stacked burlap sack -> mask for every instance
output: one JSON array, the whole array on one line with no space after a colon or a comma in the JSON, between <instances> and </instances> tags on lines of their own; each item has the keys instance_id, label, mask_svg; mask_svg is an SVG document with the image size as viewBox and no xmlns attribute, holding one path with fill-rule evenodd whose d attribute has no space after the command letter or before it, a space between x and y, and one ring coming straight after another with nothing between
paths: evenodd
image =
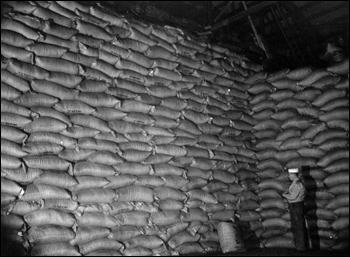
<instances>
[{"instance_id":1,"label":"stacked burlap sack","mask_svg":"<svg viewBox=\"0 0 350 257\"><path fill-rule=\"evenodd\" d=\"M249 222L251 227L260 227L259 215L256 211L259 206L257 193L258 187L253 128L258 123L249 114L248 89L255 79L255 73L261 71L261 66L254 64L242 55L193 37L179 29L129 20L108 10L101 5L88 6L74 1L9 2L3 2L1 28L2 68L1 77L1 190L2 227L7 238L22 245L33 255L164 255L220 251L218 225L222 222L240 220Z\"/></svg>"},{"instance_id":2,"label":"stacked burlap sack","mask_svg":"<svg viewBox=\"0 0 350 257\"><path fill-rule=\"evenodd\" d=\"M90 6L70 1L30 2L5 2L2 12L1 33L1 186L2 226L7 237L25 247L33 255L168 255L220 251L218 230L233 234L226 222L245 223L259 238L263 247L294 247L287 206L281 195L289 186L284 168L306 165L312 168L305 176L308 193L306 201L308 225L314 247L340 250L347 247L348 233L348 89L348 60L323 70L306 68L269 74L240 54L191 36L179 29L126 19L99 5ZM248 234L242 236L247 246L252 239Z\"/></svg>"},{"instance_id":3,"label":"stacked burlap sack","mask_svg":"<svg viewBox=\"0 0 350 257\"><path fill-rule=\"evenodd\" d=\"M289 184L288 173L285 169L298 167L303 169L303 175L307 192L305 202L307 225L310 237L310 247L332 250L343 250L347 248L349 221L348 209L349 203L348 187L349 179L349 88L348 71L349 59L326 68L316 70L309 67L305 67L293 70L282 70L276 73L265 76L257 83L251 86L248 90L253 96L250 101L252 117L260 121L253 132L258 139L256 156L259 161L257 174L260 179L259 187L262 227L255 232L262 240L262 247L276 247L295 248L294 241L290 230L291 226L287 200L282 198L282 193L288 189Z\"/></svg>"}]
</instances>

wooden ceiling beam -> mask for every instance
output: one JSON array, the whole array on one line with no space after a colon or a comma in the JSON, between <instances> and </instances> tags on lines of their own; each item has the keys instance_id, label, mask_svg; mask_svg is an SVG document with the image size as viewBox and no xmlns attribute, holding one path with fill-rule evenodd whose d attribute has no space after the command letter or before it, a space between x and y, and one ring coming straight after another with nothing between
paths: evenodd
<instances>
[{"instance_id":1,"label":"wooden ceiling beam","mask_svg":"<svg viewBox=\"0 0 350 257\"><path fill-rule=\"evenodd\" d=\"M308 28L320 30L329 29L345 29L349 27L349 24L347 23L341 23L333 24L334 23L330 24L314 25L309 25ZM273 29L269 23L267 26L267 28L271 28L270 31L270 33L271 35L275 33L275 34L280 33L280 29L274 28ZM299 27L295 26L291 26L291 29L295 31L299 31L301 30Z\"/></svg>"},{"instance_id":2,"label":"wooden ceiling beam","mask_svg":"<svg viewBox=\"0 0 350 257\"><path fill-rule=\"evenodd\" d=\"M302 12L308 11L309 8L313 8L321 3L318 1L308 1L310 2L303 5L298 4L298 6L297 4L298 8L300 8ZM300 3L303 3L301 0Z\"/></svg>"},{"instance_id":3,"label":"wooden ceiling beam","mask_svg":"<svg viewBox=\"0 0 350 257\"><path fill-rule=\"evenodd\" d=\"M214 22L217 22L219 18L223 15L226 10L230 7L233 2L234 1L230 1L225 5L227 6L223 7L219 14L214 20Z\"/></svg>"},{"instance_id":4,"label":"wooden ceiling beam","mask_svg":"<svg viewBox=\"0 0 350 257\"><path fill-rule=\"evenodd\" d=\"M211 30L217 30L230 24L242 19L246 18L250 15L252 15L260 11L277 3L281 1L265 1L252 7L245 11L243 11L233 16L212 26Z\"/></svg>"},{"instance_id":5,"label":"wooden ceiling beam","mask_svg":"<svg viewBox=\"0 0 350 257\"><path fill-rule=\"evenodd\" d=\"M307 17L306 18L312 22L312 21L321 17L330 16L328 15L334 12L338 12L337 11L345 9L349 9L349 2L345 1L339 4L333 5L335 4L328 4L330 5L329 7L331 8L326 8L326 9L314 14ZM333 1L330 2L333 3Z\"/></svg>"},{"instance_id":6,"label":"wooden ceiling beam","mask_svg":"<svg viewBox=\"0 0 350 257\"><path fill-rule=\"evenodd\" d=\"M310 44L311 44L318 41L317 33L314 29L310 27L310 23L302 13L300 10L293 1L283 1L282 3L281 1L281 6L285 8L290 14L295 24L299 29L306 36L311 40Z\"/></svg>"}]
</instances>

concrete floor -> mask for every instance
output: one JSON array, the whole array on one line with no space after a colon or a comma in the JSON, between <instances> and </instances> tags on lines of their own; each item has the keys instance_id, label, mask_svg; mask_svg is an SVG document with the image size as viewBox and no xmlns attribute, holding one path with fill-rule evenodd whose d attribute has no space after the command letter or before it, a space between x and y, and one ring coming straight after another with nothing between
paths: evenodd
<instances>
[{"instance_id":1,"label":"concrete floor","mask_svg":"<svg viewBox=\"0 0 350 257\"><path fill-rule=\"evenodd\" d=\"M204 256L349 256L349 251L327 251L313 250L309 250L305 252L299 252L295 250L285 249L255 249L253 250L249 250L245 252L233 252L224 254L220 252L207 254ZM190 254L192 255L187 255L190 256L203 256L203 254Z\"/></svg>"},{"instance_id":2,"label":"concrete floor","mask_svg":"<svg viewBox=\"0 0 350 257\"><path fill-rule=\"evenodd\" d=\"M284 249L262 249L258 248L256 249L250 249L245 252L232 252L224 254L221 252L216 252L204 254L190 254L185 256L349 256L349 250L345 251L329 251L313 250L309 250L305 252L297 252L296 250ZM2 234L1 239L1 256L25 256L26 252L21 243L6 240Z\"/></svg>"}]
</instances>

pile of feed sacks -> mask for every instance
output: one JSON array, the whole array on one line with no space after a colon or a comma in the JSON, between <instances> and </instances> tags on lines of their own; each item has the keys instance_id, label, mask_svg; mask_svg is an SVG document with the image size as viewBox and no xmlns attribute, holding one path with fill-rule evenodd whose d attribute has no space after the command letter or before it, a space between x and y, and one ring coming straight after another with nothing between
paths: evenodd
<instances>
[{"instance_id":1,"label":"pile of feed sacks","mask_svg":"<svg viewBox=\"0 0 350 257\"><path fill-rule=\"evenodd\" d=\"M218 229L225 222L245 222L261 242L261 247L294 247L286 203L280 195L289 186L284 167L310 165L308 193L318 206L306 203L310 234L321 237L321 248L344 249L348 235L348 79L340 77L348 73L348 60L325 70L316 71L306 68L269 74L243 55L194 37L176 28L145 23L118 15L100 5L87 5L72 1L24 2L4 1L1 19L1 222L3 234L32 255L170 255L221 251ZM242 235L246 243L250 240L248 236Z\"/></svg>"}]
</instances>

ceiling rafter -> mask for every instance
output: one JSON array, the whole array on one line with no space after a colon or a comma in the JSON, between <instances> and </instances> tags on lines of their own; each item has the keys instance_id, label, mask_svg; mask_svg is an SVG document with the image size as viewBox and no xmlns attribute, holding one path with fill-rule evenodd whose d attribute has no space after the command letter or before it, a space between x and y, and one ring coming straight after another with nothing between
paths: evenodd
<instances>
[{"instance_id":1,"label":"ceiling rafter","mask_svg":"<svg viewBox=\"0 0 350 257\"><path fill-rule=\"evenodd\" d=\"M327 8L321 11L309 16L306 16L306 18L312 22L312 21L321 17L323 17L324 19L325 16L330 14L334 12L338 12L339 10L343 10L345 8L349 8L349 2L345 1L344 2L334 5L330 8Z\"/></svg>"},{"instance_id":2,"label":"ceiling rafter","mask_svg":"<svg viewBox=\"0 0 350 257\"><path fill-rule=\"evenodd\" d=\"M221 16L225 13L232 4L234 1L230 1L225 5L227 6L223 7L219 14L214 20L214 22L217 22Z\"/></svg>"},{"instance_id":3,"label":"ceiling rafter","mask_svg":"<svg viewBox=\"0 0 350 257\"><path fill-rule=\"evenodd\" d=\"M213 25L211 29L212 30L217 30L230 24L237 21L247 17L266 8L279 2L280 1L265 1L261 3L254 6L253 6L247 10L241 12L225 20Z\"/></svg>"}]
</instances>

